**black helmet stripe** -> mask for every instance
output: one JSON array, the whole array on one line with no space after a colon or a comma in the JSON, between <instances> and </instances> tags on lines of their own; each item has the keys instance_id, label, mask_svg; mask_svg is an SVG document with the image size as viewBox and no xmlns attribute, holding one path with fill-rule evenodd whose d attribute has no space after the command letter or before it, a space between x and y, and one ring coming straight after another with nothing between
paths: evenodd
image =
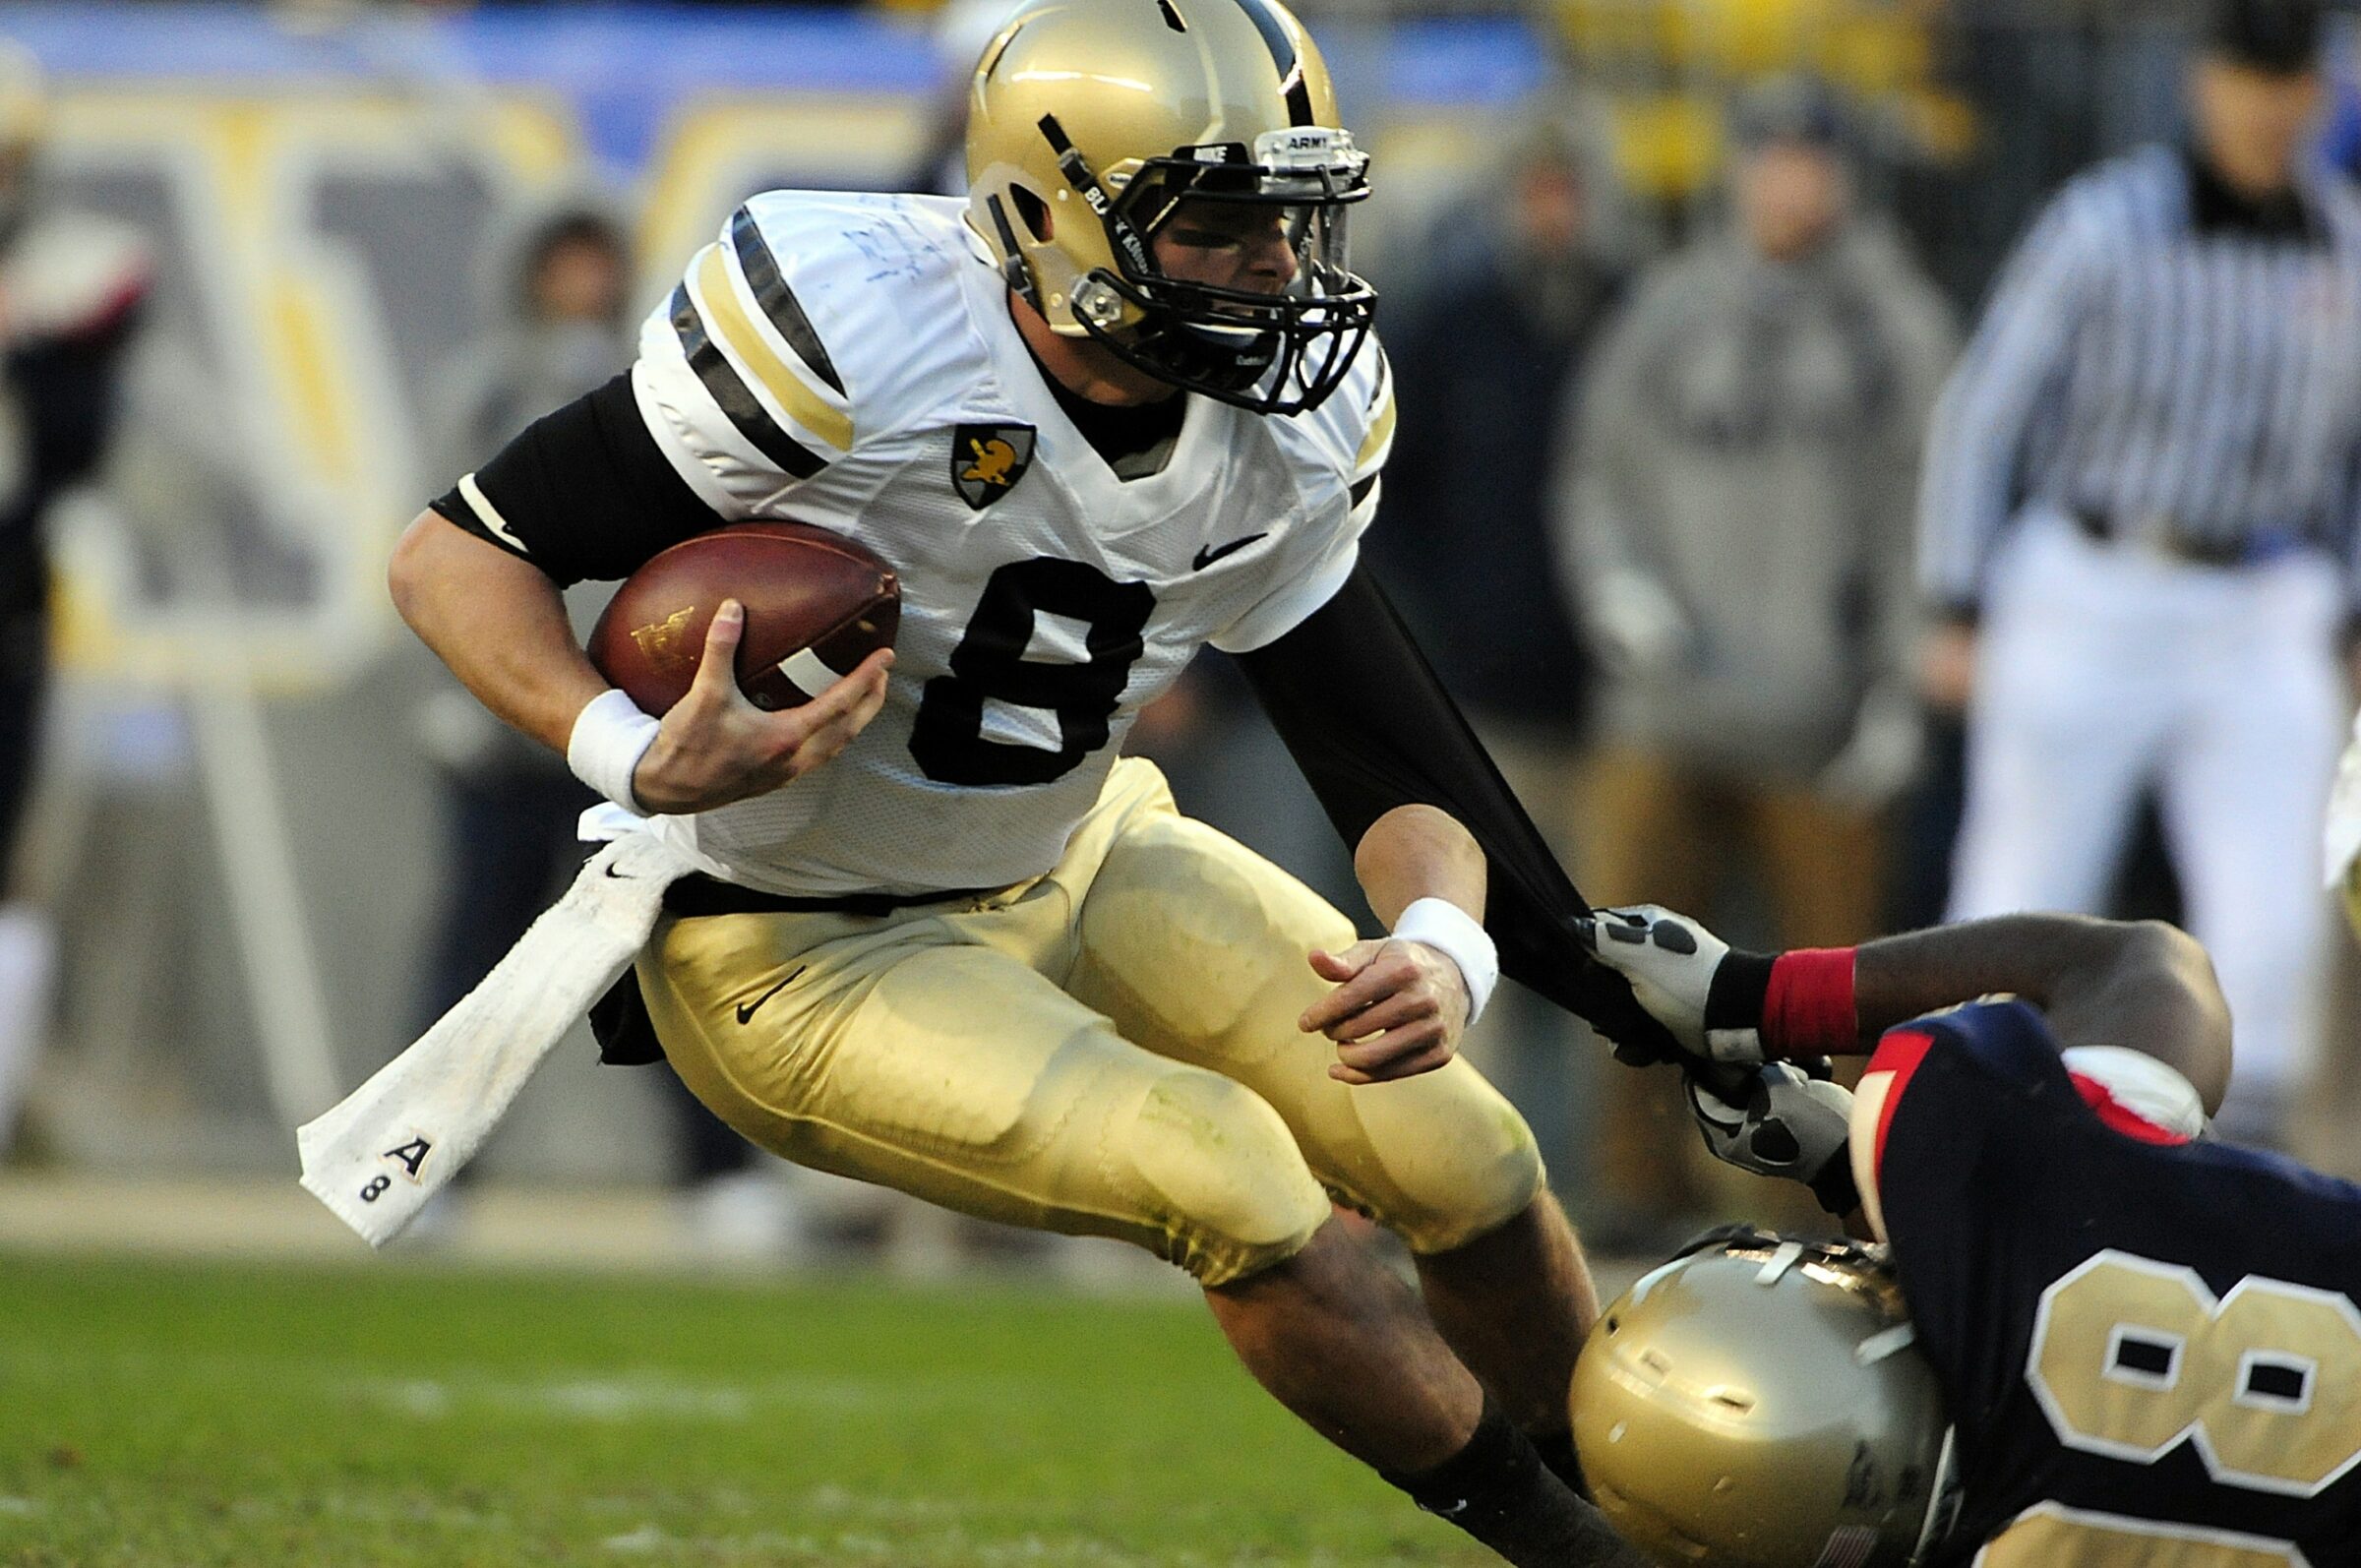
<instances>
[{"instance_id":1,"label":"black helmet stripe","mask_svg":"<svg viewBox=\"0 0 2361 1568\"><path fill-rule=\"evenodd\" d=\"M1282 80L1281 86L1292 125L1301 127L1314 124L1310 94L1304 76L1303 64L1285 26L1264 0L1237 0L1262 36Z\"/></svg>"},{"instance_id":2,"label":"black helmet stripe","mask_svg":"<svg viewBox=\"0 0 2361 1568\"><path fill-rule=\"evenodd\" d=\"M1291 126L1305 127L1315 124L1310 94L1300 61L1283 85L1284 95L1289 111Z\"/></svg>"},{"instance_id":3,"label":"black helmet stripe","mask_svg":"<svg viewBox=\"0 0 2361 1568\"><path fill-rule=\"evenodd\" d=\"M1236 0L1258 30L1270 52L1277 70L1283 78L1298 71L1298 60L1292 40L1284 25L1262 0Z\"/></svg>"}]
</instances>

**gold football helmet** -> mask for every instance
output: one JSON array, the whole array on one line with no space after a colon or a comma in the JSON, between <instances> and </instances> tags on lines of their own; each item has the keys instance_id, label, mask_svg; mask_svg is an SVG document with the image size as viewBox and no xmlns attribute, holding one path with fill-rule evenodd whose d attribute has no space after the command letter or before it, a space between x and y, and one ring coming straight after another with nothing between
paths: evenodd
<instances>
[{"instance_id":1,"label":"gold football helmet","mask_svg":"<svg viewBox=\"0 0 2361 1568\"><path fill-rule=\"evenodd\" d=\"M1302 25L1273 0L1038 0L1010 16L982 54L973 81L968 131L969 221L992 251L1011 288L1063 335L1087 335L1156 379L1259 411L1291 413L1313 407L1339 386L1371 324L1375 293L1346 263L1344 211L1367 195L1366 158L1339 124L1328 70ZM1294 279L1278 294L1180 280L1162 271L1153 254L1157 234L1186 203L1259 204L1281 222L1295 258Z\"/></svg>"},{"instance_id":2,"label":"gold football helmet","mask_svg":"<svg viewBox=\"0 0 2361 1568\"><path fill-rule=\"evenodd\" d=\"M1598 1503L1618 1533L1663 1562L1701 1568L1809 1568L1829 1562L1895 1568L1917 1560L1950 1523L1950 1434L1933 1369L1917 1351L1895 1278L1881 1250L1844 1241L1798 1240L1742 1228L1713 1233L1642 1279L1601 1314L1580 1356L1570 1395L1576 1448Z\"/></svg>"}]
</instances>

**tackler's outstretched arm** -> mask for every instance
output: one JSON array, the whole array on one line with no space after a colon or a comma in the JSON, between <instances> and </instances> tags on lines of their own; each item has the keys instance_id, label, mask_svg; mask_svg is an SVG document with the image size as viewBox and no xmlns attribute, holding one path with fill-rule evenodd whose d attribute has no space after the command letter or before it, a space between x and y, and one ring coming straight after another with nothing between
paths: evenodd
<instances>
[{"instance_id":1,"label":"tackler's outstretched arm","mask_svg":"<svg viewBox=\"0 0 2361 1568\"><path fill-rule=\"evenodd\" d=\"M1602 912L1586 932L1602 961L1628 975L1643 1003L1687 1051L1743 1068L1799 1055L1870 1052L1888 1029L1921 1015L1988 995L2012 995L2041 1009L2060 1048L2112 1045L2154 1056L2188 1080L2210 1111L2217 1106L2230 1072L2231 1036L2228 1010L2207 953L2190 935L2162 922L2126 923L2064 914L2016 914L1875 939L1856 948L1772 955L1735 951L1691 919L1652 905Z\"/></svg>"}]
</instances>

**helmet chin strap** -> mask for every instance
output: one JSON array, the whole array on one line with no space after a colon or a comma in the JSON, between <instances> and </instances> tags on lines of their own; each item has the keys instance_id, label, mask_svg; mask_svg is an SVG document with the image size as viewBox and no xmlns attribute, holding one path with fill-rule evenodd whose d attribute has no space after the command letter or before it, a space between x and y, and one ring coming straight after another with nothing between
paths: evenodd
<instances>
[{"instance_id":1,"label":"helmet chin strap","mask_svg":"<svg viewBox=\"0 0 2361 1568\"><path fill-rule=\"evenodd\" d=\"M1002 196L992 196L987 205L997 231L1003 260L999 270L1008 289L1038 313L1042 311L1042 303L1030 270L1025 264Z\"/></svg>"},{"instance_id":2,"label":"helmet chin strap","mask_svg":"<svg viewBox=\"0 0 2361 1568\"><path fill-rule=\"evenodd\" d=\"M1076 317L1092 339L1133 369L1167 384L1226 400L1248 392L1265 375L1274 356L1266 356L1259 365L1247 366L1236 356L1224 354L1209 345L1202 345L1202 363L1191 363L1180 356L1166 357L1144 351L1141 339L1186 351L1198 346L1184 324L1156 326L1120 333L1102 322L1099 314L1080 307L1078 287Z\"/></svg>"},{"instance_id":3,"label":"helmet chin strap","mask_svg":"<svg viewBox=\"0 0 2361 1568\"><path fill-rule=\"evenodd\" d=\"M1074 147L1054 115L1044 114L1037 127L1056 154L1060 172L1107 230L1112 244L1134 271L1144 275L1152 271L1149 249L1135 226L1120 213L1079 150Z\"/></svg>"},{"instance_id":4,"label":"helmet chin strap","mask_svg":"<svg viewBox=\"0 0 2361 1568\"><path fill-rule=\"evenodd\" d=\"M1252 334L1249 343L1222 343L1200 329L1203 319L1172 308L1102 271L1085 281L1141 308L1142 320L1136 327L1117 328L1089 310L1077 308L1073 317L1091 337L1128 365L1167 384L1259 413L1290 415L1314 407L1340 386L1369 330L1368 301L1355 302L1326 322L1307 327L1286 320L1240 319L1237 330ZM1077 299L1089 297L1078 286Z\"/></svg>"}]
</instances>

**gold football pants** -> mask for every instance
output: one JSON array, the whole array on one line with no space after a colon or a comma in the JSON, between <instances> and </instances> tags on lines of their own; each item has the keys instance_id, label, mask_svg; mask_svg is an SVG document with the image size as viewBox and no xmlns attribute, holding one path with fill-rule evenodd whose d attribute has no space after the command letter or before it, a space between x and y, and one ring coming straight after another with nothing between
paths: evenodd
<instances>
[{"instance_id":1,"label":"gold football pants","mask_svg":"<svg viewBox=\"0 0 2361 1568\"><path fill-rule=\"evenodd\" d=\"M639 983L672 1065L705 1104L748 1138L799 1164L895 1187L967 1214L1061 1233L1122 1237L1179 1263L1208 1287L1238 1280L1294 1255L1328 1216L1330 1198L1365 1212L1423 1253L1458 1247L1521 1213L1540 1188L1541 1163L1522 1116L1464 1060L1402 1082L1351 1088L1326 1076L1334 1046L1297 1030L1299 1013L1328 988L1307 967L1306 952L1355 940L1350 922L1297 880L1212 828L1180 815L1152 764L1124 759L1050 874L997 894L872 917L809 912L664 918L638 964Z\"/></svg>"}]
</instances>

